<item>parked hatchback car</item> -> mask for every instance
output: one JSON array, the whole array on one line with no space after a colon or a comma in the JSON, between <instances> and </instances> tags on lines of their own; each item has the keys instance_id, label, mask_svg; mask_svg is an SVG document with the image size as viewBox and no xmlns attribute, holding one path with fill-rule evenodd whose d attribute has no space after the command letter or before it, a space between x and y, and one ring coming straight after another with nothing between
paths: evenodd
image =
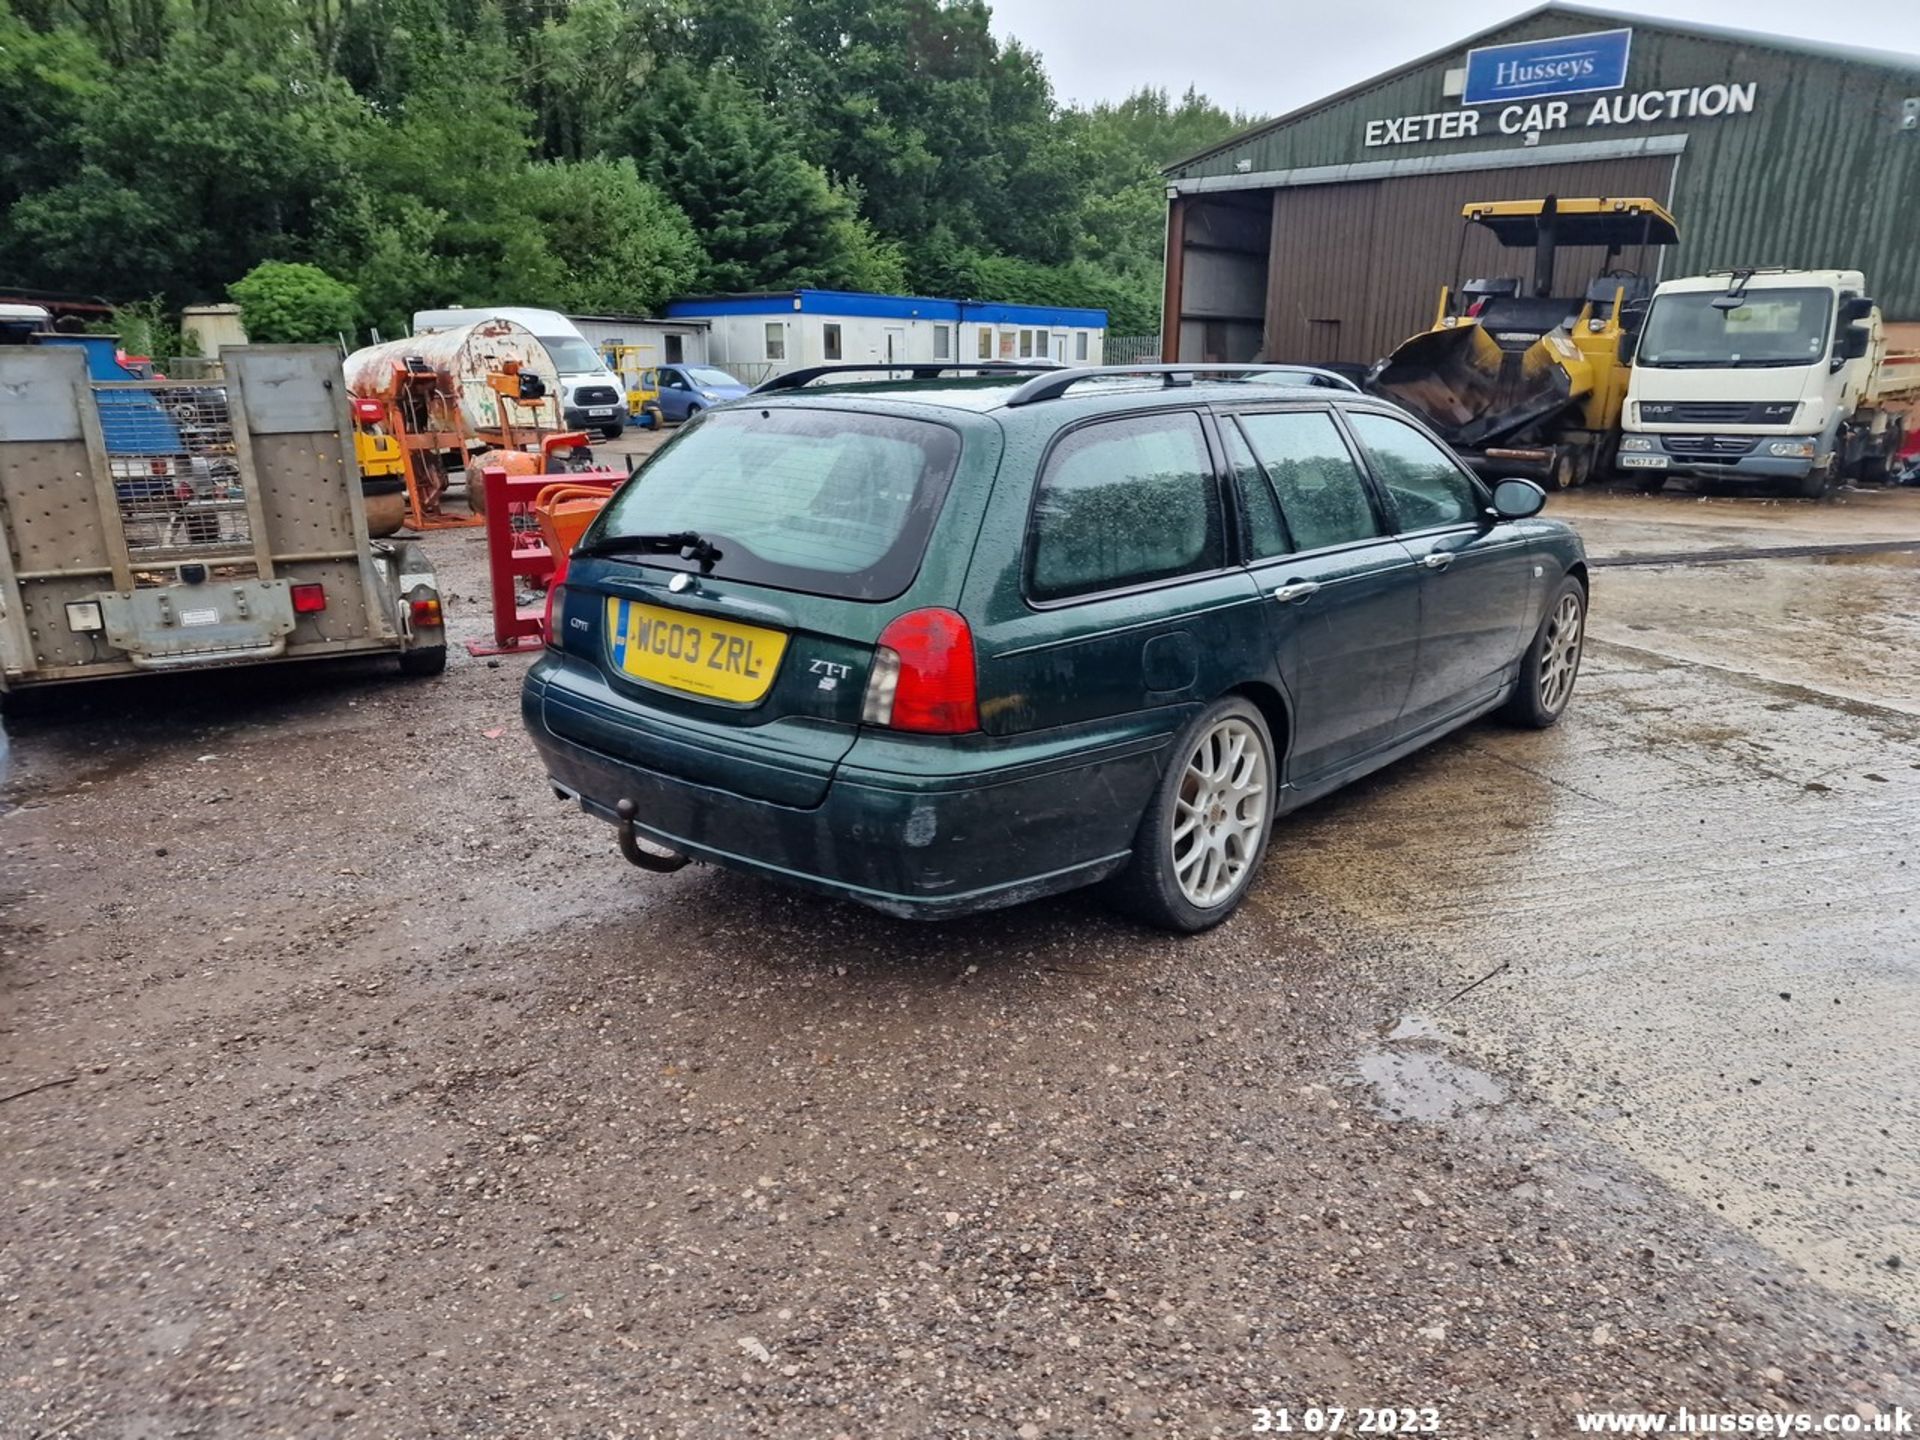
<instances>
[{"instance_id":1,"label":"parked hatchback car","mask_svg":"<svg viewBox=\"0 0 1920 1440\"><path fill-rule=\"evenodd\" d=\"M658 400L663 418L668 422L677 423L690 419L715 405L745 396L750 388L727 373L712 366L684 364L672 364L659 367L657 372Z\"/></svg>"},{"instance_id":2,"label":"parked hatchback car","mask_svg":"<svg viewBox=\"0 0 1920 1440\"><path fill-rule=\"evenodd\" d=\"M1189 933L1219 923L1244 899L1280 816L1490 711L1543 727L1565 712L1580 663L1589 578L1580 539L1563 524L1536 518L1545 494L1523 479L1487 486L1407 414L1349 389L1255 384L1178 369L951 374L927 365L916 379L862 384L804 371L687 427L624 486L580 544L553 608L553 640L524 683L523 715L557 792L616 825L630 860L664 870L695 857L913 917L953 916L1103 881L1116 901L1151 923Z\"/></svg>"}]
</instances>

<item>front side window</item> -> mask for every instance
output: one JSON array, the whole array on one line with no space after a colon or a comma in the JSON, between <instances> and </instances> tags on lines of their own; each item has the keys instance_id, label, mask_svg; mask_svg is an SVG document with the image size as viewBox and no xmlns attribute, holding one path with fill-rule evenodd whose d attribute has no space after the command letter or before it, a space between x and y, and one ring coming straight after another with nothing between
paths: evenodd
<instances>
[{"instance_id":1,"label":"front side window","mask_svg":"<svg viewBox=\"0 0 1920 1440\"><path fill-rule=\"evenodd\" d=\"M1286 523L1298 550L1307 551L1378 537L1382 532L1363 477L1330 414L1321 410L1239 416L1240 425L1273 485Z\"/></svg>"},{"instance_id":2,"label":"front side window","mask_svg":"<svg viewBox=\"0 0 1920 1440\"><path fill-rule=\"evenodd\" d=\"M883 600L900 594L912 580L959 457L960 438L945 426L887 416L776 407L712 411L665 446L616 494L587 538L589 543L613 542L623 535L697 533L720 549L714 575L813 594ZM675 556L646 555L645 564L693 568Z\"/></svg>"},{"instance_id":3,"label":"front side window","mask_svg":"<svg viewBox=\"0 0 1920 1440\"><path fill-rule=\"evenodd\" d=\"M1035 599L1060 599L1141 584L1219 567L1223 550L1219 504L1209 455L1198 415L1182 413L1134 417L1100 422L1071 432L1054 447L1039 485L1032 522L1030 584Z\"/></svg>"},{"instance_id":4,"label":"front side window","mask_svg":"<svg viewBox=\"0 0 1920 1440\"><path fill-rule=\"evenodd\" d=\"M1389 494L1402 532L1411 532L1473 521L1479 511L1479 500L1473 484L1450 453L1412 427L1388 416L1361 412L1348 412L1348 421L1368 454L1375 475Z\"/></svg>"},{"instance_id":5,"label":"front side window","mask_svg":"<svg viewBox=\"0 0 1920 1440\"><path fill-rule=\"evenodd\" d=\"M785 341L785 326L779 322L770 322L765 325L765 358L770 361L784 360L786 356Z\"/></svg>"},{"instance_id":6,"label":"front side window","mask_svg":"<svg viewBox=\"0 0 1920 1440\"><path fill-rule=\"evenodd\" d=\"M824 358L829 361L840 361L843 357L841 327L839 323L825 323L822 330Z\"/></svg>"}]
</instances>

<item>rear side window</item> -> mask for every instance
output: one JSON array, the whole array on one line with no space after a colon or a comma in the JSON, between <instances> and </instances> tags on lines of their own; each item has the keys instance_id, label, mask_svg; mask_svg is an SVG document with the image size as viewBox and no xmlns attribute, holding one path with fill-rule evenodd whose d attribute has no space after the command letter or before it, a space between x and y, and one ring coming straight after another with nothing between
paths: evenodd
<instances>
[{"instance_id":1,"label":"rear side window","mask_svg":"<svg viewBox=\"0 0 1920 1440\"><path fill-rule=\"evenodd\" d=\"M1307 551L1378 537L1382 532L1364 480L1331 416L1322 410L1240 415L1239 422L1274 487L1285 520L1298 550Z\"/></svg>"},{"instance_id":2,"label":"rear side window","mask_svg":"<svg viewBox=\"0 0 1920 1440\"><path fill-rule=\"evenodd\" d=\"M945 425L848 411L773 408L713 411L677 437L615 495L590 539L597 543L627 535L697 532L722 550L711 574L814 594L873 600L894 598L910 585L960 455L960 438ZM693 568L672 555L647 560L671 568Z\"/></svg>"},{"instance_id":3,"label":"rear side window","mask_svg":"<svg viewBox=\"0 0 1920 1440\"><path fill-rule=\"evenodd\" d=\"M1101 422L1071 432L1054 447L1039 485L1032 525L1030 588L1035 599L1063 599L1219 567L1222 553L1220 510L1212 463L1197 414L1137 416Z\"/></svg>"},{"instance_id":4,"label":"rear side window","mask_svg":"<svg viewBox=\"0 0 1920 1440\"><path fill-rule=\"evenodd\" d=\"M1411 426L1385 415L1349 411L1347 418L1370 459L1374 473L1390 496L1403 533L1474 520L1480 504L1473 485L1450 454Z\"/></svg>"}]
</instances>

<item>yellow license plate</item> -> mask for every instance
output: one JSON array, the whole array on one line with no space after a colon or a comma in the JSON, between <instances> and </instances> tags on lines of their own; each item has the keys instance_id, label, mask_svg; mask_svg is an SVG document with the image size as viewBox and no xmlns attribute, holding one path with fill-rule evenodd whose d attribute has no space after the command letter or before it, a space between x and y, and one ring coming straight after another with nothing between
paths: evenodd
<instances>
[{"instance_id":1,"label":"yellow license plate","mask_svg":"<svg viewBox=\"0 0 1920 1440\"><path fill-rule=\"evenodd\" d=\"M770 686L789 637L781 632L610 597L607 602L607 623L614 663L626 674L648 683L734 703L760 700Z\"/></svg>"}]
</instances>

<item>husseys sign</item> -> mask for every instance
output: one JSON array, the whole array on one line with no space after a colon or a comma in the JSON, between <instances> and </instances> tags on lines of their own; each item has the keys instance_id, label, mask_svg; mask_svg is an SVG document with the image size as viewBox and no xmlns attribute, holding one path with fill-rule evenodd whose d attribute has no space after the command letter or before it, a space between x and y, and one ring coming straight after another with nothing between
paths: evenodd
<instances>
[{"instance_id":1,"label":"husseys sign","mask_svg":"<svg viewBox=\"0 0 1920 1440\"><path fill-rule=\"evenodd\" d=\"M1479 48L1469 51L1460 110L1384 117L1364 122L1364 140L1367 147L1617 126L1753 113L1757 83L1722 83L1662 90L1624 91L1632 31L1621 29L1548 40Z\"/></svg>"}]
</instances>

